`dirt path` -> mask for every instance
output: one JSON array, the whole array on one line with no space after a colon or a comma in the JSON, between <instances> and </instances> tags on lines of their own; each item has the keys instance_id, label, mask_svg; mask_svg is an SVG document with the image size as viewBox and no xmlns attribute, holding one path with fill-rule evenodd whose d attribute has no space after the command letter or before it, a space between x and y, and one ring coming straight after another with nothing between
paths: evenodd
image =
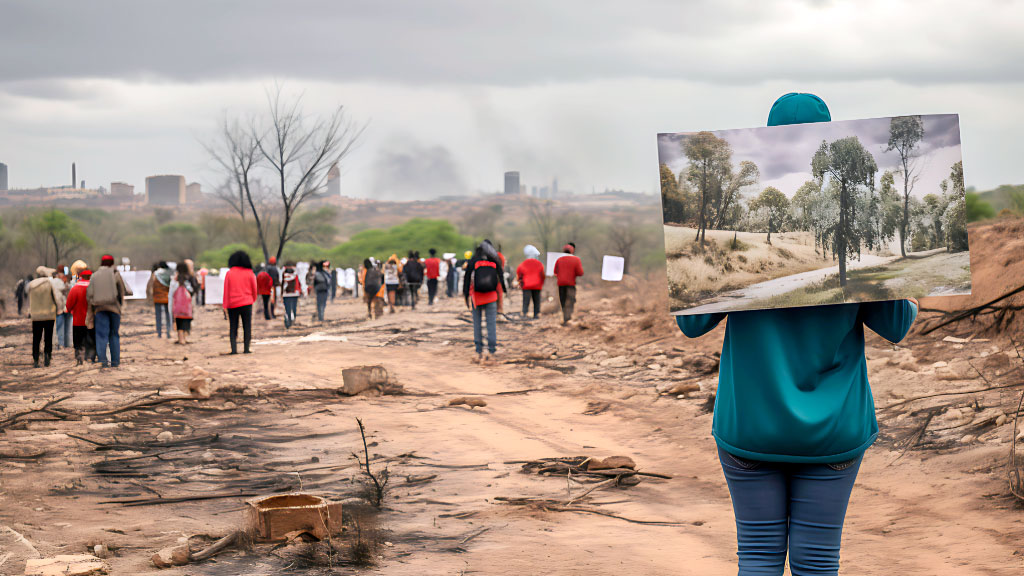
<instances>
[{"instance_id":1,"label":"dirt path","mask_svg":"<svg viewBox=\"0 0 1024 576\"><path fill-rule=\"evenodd\" d=\"M615 298L581 290L581 321L563 329L552 314L537 323L501 322L502 364L483 368L470 363L471 328L460 302L442 300L435 310L400 313L364 323L361 304L344 300L329 306L329 324L289 331L256 320L257 342L250 356L224 356L226 327L215 310L197 318L197 343L182 349L148 335L152 319L146 308L134 307L124 319L125 367L112 373L72 368L63 352L50 370L29 371L23 322L5 322L1 360L0 399L9 409L59 393L71 393L73 407L103 406L158 389L165 394L179 390L193 365L206 369L220 388L209 401L172 404L134 413L128 419L96 418L89 421L33 422L0 435L0 450L39 448L48 452L37 459L0 459L0 523L23 535L43 555L80 552L97 540L115 547L113 574L321 574L328 570L259 547L255 552L231 552L190 568L156 571L148 561L154 551L190 534L221 534L239 524L243 497L127 508L104 501L212 493L257 487L264 493L298 487L347 499L360 496L363 482L351 453L361 451L355 417L367 423L375 469L390 466L392 489L377 520L383 532L378 567L340 569L340 573L412 575L431 574L733 574L735 537L731 505L709 432L711 416L703 407L714 386L714 352L720 346L722 328L695 342L678 335L661 305L643 314ZM1024 512L1007 500L1001 460L1007 444L986 440L967 450L909 453L890 466L900 452L885 439L868 452L851 504L844 540L844 573L1017 575L1024 567ZM503 503L499 497L566 500L590 486L520 472L518 461L560 456L631 456L641 469L671 476L670 480L646 479L636 486L594 492L586 507L631 519L674 524L643 525L616 518ZM167 429L180 440L218 438L200 447L144 460L127 477L98 473L97 462L141 452L101 450L68 434L103 442L142 442ZM869 347L869 366L879 405L935 385L906 368L906 359L874 339ZM350 398L334 395L343 367L380 363L405 387L406 395ZM29 550L0 528L0 557L12 553L0 573L21 574ZM687 400L658 395L655 388L677 379L700 381L703 390ZM444 407L450 398L477 395L488 402L484 408ZM406 479L434 475L429 481L410 483ZM300 309L300 319L308 324L308 306Z\"/></svg>"}]
</instances>

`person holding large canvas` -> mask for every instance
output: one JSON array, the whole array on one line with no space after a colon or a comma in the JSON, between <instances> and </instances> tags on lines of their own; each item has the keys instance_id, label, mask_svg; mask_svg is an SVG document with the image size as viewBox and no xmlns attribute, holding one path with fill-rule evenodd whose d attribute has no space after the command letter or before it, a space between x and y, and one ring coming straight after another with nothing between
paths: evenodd
<instances>
[{"instance_id":1,"label":"person holding large canvas","mask_svg":"<svg viewBox=\"0 0 1024 576\"><path fill-rule=\"evenodd\" d=\"M864 351L864 326L894 343L906 336L919 310L916 299L808 307L677 316L678 325L691 339L707 333L728 316L721 361L712 432L718 446L718 453L735 509L740 575L783 574L788 551L791 572L794 576L838 574L841 533L849 499L865 450L876 440L878 429ZM831 121L828 108L819 97L808 94L786 94L771 107L768 126Z\"/></svg>"}]
</instances>

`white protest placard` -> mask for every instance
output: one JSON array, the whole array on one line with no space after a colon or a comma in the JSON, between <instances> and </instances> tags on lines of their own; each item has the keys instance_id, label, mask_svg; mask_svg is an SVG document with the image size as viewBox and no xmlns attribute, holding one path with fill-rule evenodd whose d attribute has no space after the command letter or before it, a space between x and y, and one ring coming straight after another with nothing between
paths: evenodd
<instances>
[{"instance_id":1,"label":"white protest placard","mask_svg":"<svg viewBox=\"0 0 1024 576\"><path fill-rule=\"evenodd\" d=\"M442 255L443 259L447 261L452 259L456 257L456 253L454 253L447 252Z\"/></svg>"},{"instance_id":2,"label":"white protest placard","mask_svg":"<svg viewBox=\"0 0 1024 576\"><path fill-rule=\"evenodd\" d=\"M547 256L546 275L550 277L550 276L554 276L554 268L555 264L560 257L571 255L567 253L557 252L548 252Z\"/></svg>"},{"instance_id":3,"label":"white protest placard","mask_svg":"<svg viewBox=\"0 0 1024 576\"><path fill-rule=\"evenodd\" d=\"M296 265L296 273L299 279L303 294L306 294L307 292L306 276L310 268L310 262L298 262Z\"/></svg>"},{"instance_id":4,"label":"white protest placard","mask_svg":"<svg viewBox=\"0 0 1024 576\"><path fill-rule=\"evenodd\" d=\"M353 290L355 288L357 281L357 274L354 268L348 268L344 270L344 274L339 274L339 285L349 290ZM342 277L344 277L343 283L342 281Z\"/></svg>"},{"instance_id":5,"label":"white protest placard","mask_svg":"<svg viewBox=\"0 0 1024 576\"><path fill-rule=\"evenodd\" d=\"M624 267L624 257L604 255L603 260L601 278L607 281L620 281L623 279Z\"/></svg>"},{"instance_id":6,"label":"white protest placard","mask_svg":"<svg viewBox=\"0 0 1024 576\"><path fill-rule=\"evenodd\" d=\"M140 271L131 271L121 272L121 276L133 294L125 298L134 300L147 298L146 289L147 285L152 274L150 270L142 270Z\"/></svg>"},{"instance_id":7,"label":"white protest placard","mask_svg":"<svg viewBox=\"0 0 1024 576\"><path fill-rule=\"evenodd\" d=\"M223 304L224 276L207 275L205 282L205 303L208 305L219 305Z\"/></svg>"}]
</instances>

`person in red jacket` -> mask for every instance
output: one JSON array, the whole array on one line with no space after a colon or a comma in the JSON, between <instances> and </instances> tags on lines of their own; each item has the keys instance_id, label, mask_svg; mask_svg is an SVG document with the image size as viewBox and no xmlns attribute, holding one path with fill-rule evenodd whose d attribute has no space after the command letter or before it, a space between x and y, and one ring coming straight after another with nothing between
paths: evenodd
<instances>
[{"instance_id":1,"label":"person in red jacket","mask_svg":"<svg viewBox=\"0 0 1024 576\"><path fill-rule=\"evenodd\" d=\"M563 325L571 320L576 299L576 278L584 275L581 259L575 255L575 244L571 242L563 246L563 251L569 254L560 258L555 262L554 272L559 290L559 298L563 315Z\"/></svg>"},{"instance_id":2,"label":"person in red jacket","mask_svg":"<svg viewBox=\"0 0 1024 576\"><path fill-rule=\"evenodd\" d=\"M541 295L545 278L544 264L539 260L540 251L532 245L527 245L524 249L525 260L516 268L516 274L523 294L522 317L527 318L529 310L530 302L533 301L533 319L539 318L540 313Z\"/></svg>"},{"instance_id":3,"label":"person in red jacket","mask_svg":"<svg viewBox=\"0 0 1024 576\"><path fill-rule=\"evenodd\" d=\"M250 353L252 306L257 296L257 280L252 268L251 260L246 252L239 250L231 255L228 262L229 269L225 276L223 287L223 307L226 311L230 324L230 332L231 354L237 354L237 344L238 326L240 319L243 327L244 353Z\"/></svg>"},{"instance_id":4,"label":"person in red jacket","mask_svg":"<svg viewBox=\"0 0 1024 576\"><path fill-rule=\"evenodd\" d=\"M89 308L87 297L87 289L92 272L88 269L79 271L77 283L70 289L66 303L66 309L72 315L73 337L76 365L82 365L85 355L85 351L88 332L87 319Z\"/></svg>"},{"instance_id":5,"label":"person in red jacket","mask_svg":"<svg viewBox=\"0 0 1024 576\"><path fill-rule=\"evenodd\" d=\"M262 300L264 316L266 320L272 320L271 307L271 299L274 288L274 280L270 273L265 268L260 270L256 277L257 287L257 291Z\"/></svg>"},{"instance_id":6,"label":"person in red jacket","mask_svg":"<svg viewBox=\"0 0 1024 576\"><path fill-rule=\"evenodd\" d=\"M440 276L440 268L441 260L436 255L437 252L435 248L429 248L430 257L425 260L425 275L427 280L428 294L428 305L432 306L437 294L438 284L438 280Z\"/></svg>"}]
</instances>

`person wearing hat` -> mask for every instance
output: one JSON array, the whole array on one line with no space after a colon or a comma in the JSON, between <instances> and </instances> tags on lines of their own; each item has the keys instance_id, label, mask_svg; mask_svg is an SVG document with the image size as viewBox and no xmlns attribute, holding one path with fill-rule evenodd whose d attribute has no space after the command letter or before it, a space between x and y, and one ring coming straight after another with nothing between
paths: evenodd
<instances>
[{"instance_id":1,"label":"person wearing hat","mask_svg":"<svg viewBox=\"0 0 1024 576\"><path fill-rule=\"evenodd\" d=\"M110 254L102 256L100 268L92 274L86 293L88 304L93 309L96 338L97 354L102 368L118 367L120 363L120 344L119 331L122 307L125 297L134 294L114 266L114 258Z\"/></svg>"},{"instance_id":2,"label":"person wearing hat","mask_svg":"<svg viewBox=\"0 0 1024 576\"><path fill-rule=\"evenodd\" d=\"M63 311L65 305L62 292L58 284L53 277L55 270L42 265L36 268L36 277L28 284L29 312L32 322L32 353L34 367L38 368L40 364L40 345L43 344L43 362L46 367L50 365L52 355L54 326L58 313Z\"/></svg>"},{"instance_id":3,"label":"person wearing hat","mask_svg":"<svg viewBox=\"0 0 1024 576\"><path fill-rule=\"evenodd\" d=\"M569 242L562 248L566 255L558 258L555 263L553 272L556 278L559 291L559 299L563 315L563 325L569 322L572 317L576 300L576 279L584 275L581 259L575 255L575 243Z\"/></svg>"},{"instance_id":4,"label":"person wearing hat","mask_svg":"<svg viewBox=\"0 0 1024 576\"><path fill-rule=\"evenodd\" d=\"M281 296L280 291L281 293L282 274L280 270L277 266L277 258L271 255L268 260L268 265L265 269L270 276L273 283L273 287L270 302L270 315L271 319L276 318L276 302L280 300Z\"/></svg>"},{"instance_id":5,"label":"person wearing hat","mask_svg":"<svg viewBox=\"0 0 1024 576\"><path fill-rule=\"evenodd\" d=\"M878 428L865 358L864 327L895 343L903 339L917 316L918 302L903 300L676 316L678 325L687 337L696 338L710 331L728 316L722 351L712 431L733 505L736 522L739 574L782 574L788 556L792 575L837 575L843 525L852 489L865 451L876 440ZM777 99L769 114L768 126L831 121L826 103L814 95L792 93Z\"/></svg>"},{"instance_id":6,"label":"person wearing hat","mask_svg":"<svg viewBox=\"0 0 1024 576\"><path fill-rule=\"evenodd\" d=\"M80 269L77 274L77 281L70 291L67 299L66 308L72 315L72 337L75 353L76 365L82 365L84 360L88 335L87 319L89 310L87 298L87 290L92 273L88 268Z\"/></svg>"},{"instance_id":7,"label":"person wearing hat","mask_svg":"<svg viewBox=\"0 0 1024 576\"><path fill-rule=\"evenodd\" d=\"M541 295L545 279L545 272L543 263L539 260L540 252L534 245L527 245L524 249L525 260L517 267L516 274L523 296L522 315L524 319L528 317L530 303L533 302L533 319L538 318L540 313Z\"/></svg>"}]
</instances>

